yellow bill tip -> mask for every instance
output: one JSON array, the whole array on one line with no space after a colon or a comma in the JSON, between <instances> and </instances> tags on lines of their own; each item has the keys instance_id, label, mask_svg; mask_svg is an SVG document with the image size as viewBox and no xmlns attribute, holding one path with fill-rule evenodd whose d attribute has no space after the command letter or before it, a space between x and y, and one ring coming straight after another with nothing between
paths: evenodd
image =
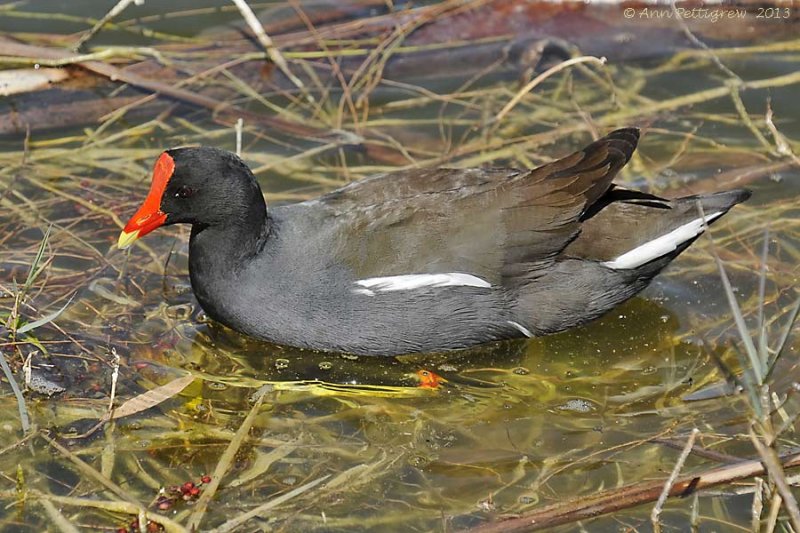
<instances>
[{"instance_id":1,"label":"yellow bill tip","mask_svg":"<svg viewBox=\"0 0 800 533\"><path fill-rule=\"evenodd\" d=\"M128 249L139 237L140 230L136 230L128 233L124 231L120 234L117 245L120 250Z\"/></svg>"}]
</instances>

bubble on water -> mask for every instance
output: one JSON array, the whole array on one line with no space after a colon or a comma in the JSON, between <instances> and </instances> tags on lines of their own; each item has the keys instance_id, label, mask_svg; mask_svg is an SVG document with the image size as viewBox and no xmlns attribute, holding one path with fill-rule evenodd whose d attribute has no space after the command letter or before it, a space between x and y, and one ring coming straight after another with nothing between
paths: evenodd
<instances>
[{"instance_id":1,"label":"bubble on water","mask_svg":"<svg viewBox=\"0 0 800 533\"><path fill-rule=\"evenodd\" d=\"M419 455L415 455L408 458L408 463L412 466L418 468L422 468L426 466L430 463L430 460L426 457Z\"/></svg>"},{"instance_id":2,"label":"bubble on water","mask_svg":"<svg viewBox=\"0 0 800 533\"><path fill-rule=\"evenodd\" d=\"M590 402L584 399L577 398L568 400L556 408L560 410L582 413L586 413L591 412L596 410L596 407Z\"/></svg>"}]
</instances>

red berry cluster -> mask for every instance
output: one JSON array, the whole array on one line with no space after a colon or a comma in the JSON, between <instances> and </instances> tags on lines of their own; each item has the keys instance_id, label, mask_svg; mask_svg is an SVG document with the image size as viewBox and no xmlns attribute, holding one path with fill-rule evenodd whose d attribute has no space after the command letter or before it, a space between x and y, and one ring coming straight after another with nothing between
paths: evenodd
<instances>
[{"instance_id":1,"label":"red berry cluster","mask_svg":"<svg viewBox=\"0 0 800 533\"><path fill-rule=\"evenodd\" d=\"M202 485L207 484L211 482L211 477L207 475L203 475L197 483L188 481L178 486L172 486L167 490L165 495L160 496L156 503L159 510L169 510L178 500L189 501L195 501L200 495Z\"/></svg>"},{"instance_id":2,"label":"red berry cluster","mask_svg":"<svg viewBox=\"0 0 800 533\"><path fill-rule=\"evenodd\" d=\"M207 475L203 475L197 483L188 481L180 485L170 487L165 493L159 496L155 503L158 510L163 511L170 510L179 500L188 501L196 501L200 494L202 485L210 483L212 478ZM116 533L137 533L140 531L138 518L134 518L132 522L126 527L116 529ZM147 533L156 533L163 531L163 527L152 521L148 521L146 529Z\"/></svg>"}]
</instances>

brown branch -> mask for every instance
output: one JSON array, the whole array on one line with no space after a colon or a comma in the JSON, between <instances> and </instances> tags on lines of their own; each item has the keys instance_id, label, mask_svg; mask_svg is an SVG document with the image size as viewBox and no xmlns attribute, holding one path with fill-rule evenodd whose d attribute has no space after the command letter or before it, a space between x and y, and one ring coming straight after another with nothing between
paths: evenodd
<instances>
[{"instance_id":1,"label":"brown branch","mask_svg":"<svg viewBox=\"0 0 800 533\"><path fill-rule=\"evenodd\" d=\"M133 73L99 61L77 62L78 66L114 81L124 83L186 103L211 110L217 120L233 125L240 118L252 123L257 124L281 131L287 134L306 139L315 139L330 143L338 135L340 145L361 144L370 157L382 162L394 164L408 164L409 160L397 150L370 141L366 141L357 135L342 131L330 131L272 116L251 112L204 95L174 86ZM2 41L0 45L0 55L37 58L45 60L61 60L68 59L74 55L68 50L59 49Z\"/></svg>"},{"instance_id":2,"label":"brown branch","mask_svg":"<svg viewBox=\"0 0 800 533\"><path fill-rule=\"evenodd\" d=\"M790 523L795 532L800 530L800 509L787 480L784 472L785 466L773 448L764 444L751 425L749 429L749 435L754 446L761 457L763 463L769 474L769 478L774 484L783 500L783 505L789 516Z\"/></svg>"},{"instance_id":3,"label":"brown branch","mask_svg":"<svg viewBox=\"0 0 800 533\"><path fill-rule=\"evenodd\" d=\"M470 529L470 533L507 533L533 531L593 518L621 510L656 501L664 485L663 480L639 483L543 507L506 520L498 520ZM725 466L690 475L683 476L676 481L669 492L670 497L684 497L698 490L725 484L755 476L763 475L767 472L760 460L747 460L733 465ZM796 449L780 457L784 469L800 466L800 454Z\"/></svg>"}]
</instances>

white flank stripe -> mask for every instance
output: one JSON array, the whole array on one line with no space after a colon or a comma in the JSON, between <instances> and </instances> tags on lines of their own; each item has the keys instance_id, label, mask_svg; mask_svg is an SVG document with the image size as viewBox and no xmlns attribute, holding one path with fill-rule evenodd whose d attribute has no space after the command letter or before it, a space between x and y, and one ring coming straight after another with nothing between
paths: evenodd
<instances>
[{"instance_id":1,"label":"white flank stripe","mask_svg":"<svg viewBox=\"0 0 800 533\"><path fill-rule=\"evenodd\" d=\"M632 269L672 252L681 244L695 237L704 231L704 223L702 218L697 218L685 224L666 234L645 243L619 256L614 260L601 263L606 267L614 269ZM723 212L717 212L705 216L705 223L710 222L723 214Z\"/></svg>"},{"instance_id":2,"label":"white flank stripe","mask_svg":"<svg viewBox=\"0 0 800 533\"><path fill-rule=\"evenodd\" d=\"M527 337L531 338L532 337L533 337L532 333L526 328L520 324L514 321L508 321L508 323L517 329Z\"/></svg>"},{"instance_id":3,"label":"white flank stripe","mask_svg":"<svg viewBox=\"0 0 800 533\"><path fill-rule=\"evenodd\" d=\"M374 295L375 291L384 292L406 290L410 290L427 287L466 286L485 288L490 288L491 284L484 280L473 275L461 273L443 273L439 274L417 274L370 278L356 281L356 284L364 288L353 291L360 294Z\"/></svg>"}]
</instances>

